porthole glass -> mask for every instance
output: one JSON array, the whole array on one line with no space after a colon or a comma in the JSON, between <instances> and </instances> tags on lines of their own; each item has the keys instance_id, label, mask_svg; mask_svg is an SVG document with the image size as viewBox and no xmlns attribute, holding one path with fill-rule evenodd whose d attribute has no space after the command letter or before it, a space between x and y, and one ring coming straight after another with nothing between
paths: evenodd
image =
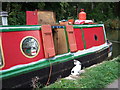
<instances>
[{"instance_id":1,"label":"porthole glass","mask_svg":"<svg viewBox=\"0 0 120 90\"><path fill-rule=\"evenodd\" d=\"M97 42L98 39L99 38L95 35L94 34L94 38Z\"/></svg>"},{"instance_id":2,"label":"porthole glass","mask_svg":"<svg viewBox=\"0 0 120 90\"><path fill-rule=\"evenodd\" d=\"M21 42L21 50L24 55L29 58L33 58L34 57L38 54L39 50L39 44L36 38L35 38L31 36L27 36L29 37L25 37Z\"/></svg>"}]
</instances>

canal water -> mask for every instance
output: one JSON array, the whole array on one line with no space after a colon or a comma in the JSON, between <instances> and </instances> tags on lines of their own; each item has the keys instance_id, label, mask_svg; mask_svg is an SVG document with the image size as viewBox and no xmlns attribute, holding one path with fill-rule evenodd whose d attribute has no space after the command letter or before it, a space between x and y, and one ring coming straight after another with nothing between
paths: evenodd
<instances>
[{"instance_id":1,"label":"canal water","mask_svg":"<svg viewBox=\"0 0 120 90\"><path fill-rule=\"evenodd\" d=\"M112 58L117 57L119 54L120 56L120 30L107 30L106 28L106 31L107 39L112 42L113 46L113 51L112 49L113 55L112 53Z\"/></svg>"}]
</instances>

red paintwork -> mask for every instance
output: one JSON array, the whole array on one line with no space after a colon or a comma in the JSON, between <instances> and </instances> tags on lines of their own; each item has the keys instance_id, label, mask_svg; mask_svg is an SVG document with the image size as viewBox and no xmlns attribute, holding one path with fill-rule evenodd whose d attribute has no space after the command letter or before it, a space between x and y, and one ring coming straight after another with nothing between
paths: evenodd
<instances>
[{"instance_id":1,"label":"red paintwork","mask_svg":"<svg viewBox=\"0 0 120 90\"><path fill-rule=\"evenodd\" d=\"M38 25L38 18L37 11L26 11L26 25Z\"/></svg>"},{"instance_id":2,"label":"red paintwork","mask_svg":"<svg viewBox=\"0 0 120 90\"><path fill-rule=\"evenodd\" d=\"M45 55L45 58L47 58L55 56L55 51L53 39L52 30L50 25L42 25L41 30L42 28L41 32L42 30L42 34L43 40L44 50L45 52L44 51Z\"/></svg>"},{"instance_id":3,"label":"red paintwork","mask_svg":"<svg viewBox=\"0 0 120 90\"><path fill-rule=\"evenodd\" d=\"M17 65L30 63L36 61L37 61L43 58L47 58L55 56L54 44L52 34L52 30L50 25L42 25L41 30L30 31L26 31L8 32L2 32L2 44L4 57L4 61L5 65L2 69L7 69L9 68ZM66 25L66 29L68 37L69 44L71 52L74 52L78 50L82 50L84 49L84 45L85 43L86 49L90 48L94 46L98 46L105 43L103 28L104 27L99 27L87 28L79 29L77 28L75 29L74 30L72 25ZM38 41L40 45L40 50L37 56L33 58L28 58L22 54L22 53L20 49L20 44L22 39L27 36L31 36L35 37ZM97 37L97 40L95 40L94 35L98 36ZM82 32L84 35L83 39L82 38ZM83 40L84 40L84 44L83 41ZM44 49L43 47L44 44Z\"/></svg>"},{"instance_id":4,"label":"red paintwork","mask_svg":"<svg viewBox=\"0 0 120 90\"><path fill-rule=\"evenodd\" d=\"M32 62L37 61L43 58L44 58L44 54L42 42L41 37L41 31L37 30L35 31L23 31L17 32L19 31L15 32L2 32L2 43L4 58L5 66L1 69L7 69L13 66L22 64L26 64ZM31 36L35 37L38 41L40 45L40 50L37 56L33 58L28 58L23 55L20 49L20 43L23 38L27 36Z\"/></svg>"},{"instance_id":5,"label":"red paintwork","mask_svg":"<svg viewBox=\"0 0 120 90\"><path fill-rule=\"evenodd\" d=\"M103 28L104 27L95 27L91 28L85 28L83 29L84 33L84 36L86 44L86 49L90 48L94 46L98 46L105 43L104 35ZM96 35L98 39L97 42L94 38L94 35Z\"/></svg>"},{"instance_id":6,"label":"red paintwork","mask_svg":"<svg viewBox=\"0 0 120 90\"><path fill-rule=\"evenodd\" d=\"M77 46L77 50L83 50L84 48L84 44L82 38L82 32L79 28L75 28L74 31L76 42Z\"/></svg>"},{"instance_id":7,"label":"red paintwork","mask_svg":"<svg viewBox=\"0 0 120 90\"><path fill-rule=\"evenodd\" d=\"M73 27L72 25L66 25L66 29L68 37L69 47L70 45L70 51L73 52L77 51L77 47L76 43L75 36L74 32Z\"/></svg>"}]
</instances>

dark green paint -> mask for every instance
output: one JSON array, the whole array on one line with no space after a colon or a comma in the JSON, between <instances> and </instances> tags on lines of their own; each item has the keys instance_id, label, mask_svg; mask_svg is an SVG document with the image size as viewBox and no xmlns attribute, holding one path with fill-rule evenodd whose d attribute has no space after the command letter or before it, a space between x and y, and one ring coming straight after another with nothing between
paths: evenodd
<instances>
[{"instance_id":1,"label":"dark green paint","mask_svg":"<svg viewBox=\"0 0 120 90\"><path fill-rule=\"evenodd\" d=\"M70 52L69 41L68 42L68 37L66 29L66 27L64 27L64 29L66 37L67 44L68 52Z\"/></svg>"},{"instance_id":2,"label":"dark green paint","mask_svg":"<svg viewBox=\"0 0 120 90\"><path fill-rule=\"evenodd\" d=\"M41 25L15 25L17 26L10 25L12 26L8 25L10 26L1 26L0 28L0 32L6 32L19 31L23 31L36 30L40 30L41 29ZM73 28L88 28L97 27L101 27L104 25L102 24L97 24L93 25L73 25Z\"/></svg>"},{"instance_id":3,"label":"dark green paint","mask_svg":"<svg viewBox=\"0 0 120 90\"><path fill-rule=\"evenodd\" d=\"M82 40L84 45L84 49L86 49L86 41L84 35L84 30L82 28L80 29L82 33Z\"/></svg>"}]
</instances>

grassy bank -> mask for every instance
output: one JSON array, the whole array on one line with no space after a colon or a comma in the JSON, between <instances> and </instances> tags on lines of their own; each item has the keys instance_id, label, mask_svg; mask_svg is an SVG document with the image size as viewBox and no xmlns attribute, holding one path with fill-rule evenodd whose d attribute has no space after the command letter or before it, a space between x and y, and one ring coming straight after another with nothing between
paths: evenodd
<instances>
[{"instance_id":1,"label":"grassy bank","mask_svg":"<svg viewBox=\"0 0 120 90\"><path fill-rule=\"evenodd\" d=\"M120 73L118 69L120 65L120 56L119 56L115 58L114 59L109 61L105 61L101 64L97 65L96 67L88 68L85 69L85 73L81 74L79 78L80 79L74 80L70 80L62 79L59 81L46 87L43 88L105 88L108 84L112 82L116 79L120 77Z\"/></svg>"}]
</instances>

